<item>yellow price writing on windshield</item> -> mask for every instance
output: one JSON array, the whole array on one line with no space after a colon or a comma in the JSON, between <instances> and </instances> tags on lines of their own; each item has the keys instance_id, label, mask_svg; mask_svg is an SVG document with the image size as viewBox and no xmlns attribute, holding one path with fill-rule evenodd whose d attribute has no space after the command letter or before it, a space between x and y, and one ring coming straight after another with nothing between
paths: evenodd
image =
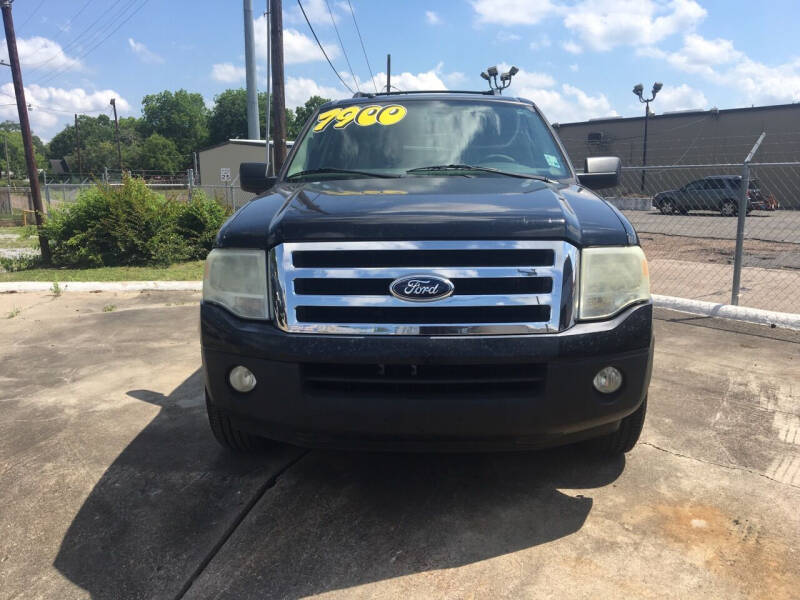
<instances>
[{"instance_id":1,"label":"yellow price writing on windshield","mask_svg":"<svg viewBox=\"0 0 800 600\"><path fill-rule=\"evenodd\" d=\"M407 109L400 105L369 105L363 107L359 105L342 108L336 108L320 113L317 118L317 122L312 130L316 132L323 131L330 123L334 123L334 129L343 129L353 122L360 126L370 126L376 124L387 126L395 124L402 120L407 115Z\"/></svg>"}]
</instances>

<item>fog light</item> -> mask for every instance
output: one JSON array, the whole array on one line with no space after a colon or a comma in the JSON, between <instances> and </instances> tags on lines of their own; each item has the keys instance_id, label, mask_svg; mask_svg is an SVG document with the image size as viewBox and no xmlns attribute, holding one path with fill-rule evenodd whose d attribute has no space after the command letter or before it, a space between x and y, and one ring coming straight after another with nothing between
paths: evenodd
<instances>
[{"instance_id":1,"label":"fog light","mask_svg":"<svg viewBox=\"0 0 800 600\"><path fill-rule=\"evenodd\" d=\"M256 379L253 373L245 367L240 365L233 368L229 375L229 383L235 390L242 393L246 393L254 389L256 385Z\"/></svg>"},{"instance_id":2,"label":"fog light","mask_svg":"<svg viewBox=\"0 0 800 600\"><path fill-rule=\"evenodd\" d=\"M609 366L602 369L596 374L593 380L594 387L600 392L606 394L610 394L617 391L621 387L623 379L622 373L614 367Z\"/></svg>"}]
</instances>

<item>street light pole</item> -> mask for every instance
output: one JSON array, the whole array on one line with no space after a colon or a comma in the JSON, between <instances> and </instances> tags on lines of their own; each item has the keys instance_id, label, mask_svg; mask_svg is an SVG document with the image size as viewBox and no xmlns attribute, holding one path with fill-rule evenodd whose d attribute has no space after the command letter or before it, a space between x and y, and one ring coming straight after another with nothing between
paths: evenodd
<instances>
[{"instance_id":1,"label":"street light pole","mask_svg":"<svg viewBox=\"0 0 800 600\"><path fill-rule=\"evenodd\" d=\"M649 116L650 112L649 107L649 103L653 101L662 87L662 83L658 82L653 84L652 95L649 99L643 96L643 85L640 83L633 88L633 93L638 96L640 103L645 103L645 114L643 138L643 144L642 167L647 166L647 150L648 128ZM645 182L646 172L643 167L641 174L641 191L644 192L645 188Z\"/></svg>"}]
</instances>

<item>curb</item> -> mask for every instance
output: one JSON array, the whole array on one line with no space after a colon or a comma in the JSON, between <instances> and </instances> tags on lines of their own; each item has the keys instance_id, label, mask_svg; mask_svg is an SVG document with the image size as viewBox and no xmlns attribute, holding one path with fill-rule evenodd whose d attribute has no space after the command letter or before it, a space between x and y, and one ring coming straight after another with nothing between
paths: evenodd
<instances>
[{"instance_id":1,"label":"curb","mask_svg":"<svg viewBox=\"0 0 800 600\"><path fill-rule=\"evenodd\" d=\"M800 330L800 314L778 312L746 307L722 304L654 294L652 298L654 306L702 316L722 318L795 330Z\"/></svg>"},{"instance_id":2,"label":"curb","mask_svg":"<svg viewBox=\"0 0 800 600\"><path fill-rule=\"evenodd\" d=\"M771 311L654 294L652 300L655 307L669 309L702 316L728 319L796 330L800 330L800 314ZM118 292L145 291L202 291L202 281L129 281L125 282L59 282L62 292L91 292L114 291ZM0 282L0 293L48 292L52 290L52 283L44 282Z\"/></svg>"},{"instance_id":3,"label":"curb","mask_svg":"<svg viewBox=\"0 0 800 600\"><path fill-rule=\"evenodd\" d=\"M91 292L114 291L122 292L129 291L147 291L151 290L164 291L202 291L202 281L124 281L122 282L59 282L59 286L62 292ZM46 282L0 282L0 293L52 292L52 283Z\"/></svg>"}]
</instances>

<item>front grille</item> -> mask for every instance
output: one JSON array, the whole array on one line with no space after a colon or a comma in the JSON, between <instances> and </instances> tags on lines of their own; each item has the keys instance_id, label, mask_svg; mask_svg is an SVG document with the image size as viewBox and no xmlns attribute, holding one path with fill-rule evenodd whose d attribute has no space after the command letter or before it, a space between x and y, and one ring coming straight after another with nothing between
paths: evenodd
<instances>
[{"instance_id":1,"label":"front grille","mask_svg":"<svg viewBox=\"0 0 800 600\"><path fill-rule=\"evenodd\" d=\"M423 242L334 242L284 243L272 249L270 255L270 280L277 325L286 331L343 334L453 335L539 333L556 332L570 325L574 317L578 253L574 246L561 241L427 241ZM448 279L455 287L451 296L428 302L413 302L392 296L389 288L396 279L408 276L436 276Z\"/></svg>"},{"instance_id":2,"label":"front grille","mask_svg":"<svg viewBox=\"0 0 800 600\"><path fill-rule=\"evenodd\" d=\"M441 396L455 394L462 396L483 396L500 392L523 395L537 395L543 388L546 375L546 366L541 364L488 364L454 365L368 364L327 364L310 363L301 365L301 376L305 390L312 393L374 394L384 396L393 394L406 396L425 395Z\"/></svg>"}]
</instances>

